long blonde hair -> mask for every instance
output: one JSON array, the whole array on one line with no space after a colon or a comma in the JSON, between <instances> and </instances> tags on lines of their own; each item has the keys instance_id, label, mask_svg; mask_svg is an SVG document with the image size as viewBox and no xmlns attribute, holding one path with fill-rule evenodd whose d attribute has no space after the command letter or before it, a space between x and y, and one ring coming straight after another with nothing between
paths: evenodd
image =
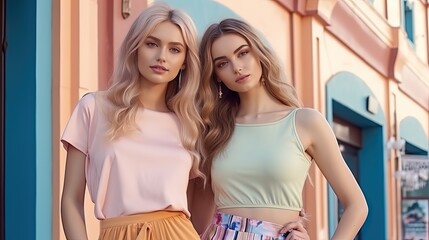
<instances>
[{"instance_id":1,"label":"long blonde hair","mask_svg":"<svg viewBox=\"0 0 429 240\"><path fill-rule=\"evenodd\" d=\"M199 87L200 79L200 64L198 56L198 43L195 25L189 16L181 10L173 9L165 3L155 3L144 10L132 24L120 48L118 61L114 72L112 76L112 84L107 91L107 97L113 106L111 125L106 135L112 140L127 133L135 129L135 117L140 104L139 97L140 91L140 81L141 77L138 68L138 48L151 32L162 22L168 21L176 25L180 28L186 47L187 45L185 62L186 68L182 73L180 86L179 84L179 73L174 80L168 83L165 99L167 107L176 114L180 122L180 133L183 146L190 152L193 160L193 165L191 173L198 176L204 176L199 170L200 159L199 138L202 128L202 121L200 117L196 102L196 95Z\"/></svg>"},{"instance_id":2,"label":"long blonde hair","mask_svg":"<svg viewBox=\"0 0 429 240\"><path fill-rule=\"evenodd\" d=\"M297 96L294 87L287 83L285 74L278 59L273 53L261 40L257 35L255 30L248 24L240 20L228 18L218 23L210 25L203 35L200 45L200 51L199 51L202 68L202 81L199 98L199 102L202 106L201 115L205 125L205 130L203 134L205 161L205 173L210 174L211 163L216 155L225 147L231 136L234 130L236 114L237 114L240 102L238 93L227 88L223 83L219 83L214 72L214 67L212 55L212 46L214 41L226 34L235 34L243 37L258 57L260 61L262 69L262 79L269 94L282 103L287 106L300 107L301 103ZM218 98L219 85L223 93L222 98Z\"/></svg>"}]
</instances>

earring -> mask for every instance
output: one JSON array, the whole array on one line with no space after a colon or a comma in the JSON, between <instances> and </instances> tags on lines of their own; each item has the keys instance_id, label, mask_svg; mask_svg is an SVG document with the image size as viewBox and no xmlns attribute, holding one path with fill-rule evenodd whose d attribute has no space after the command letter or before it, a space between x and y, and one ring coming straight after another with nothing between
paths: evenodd
<instances>
[{"instance_id":1,"label":"earring","mask_svg":"<svg viewBox=\"0 0 429 240\"><path fill-rule=\"evenodd\" d=\"M223 94L220 80L218 83L218 95L219 99L221 99Z\"/></svg>"},{"instance_id":2,"label":"earring","mask_svg":"<svg viewBox=\"0 0 429 240\"><path fill-rule=\"evenodd\" d=\"M182 70L181 68L179 72L178 85L179 90L181 87L181 80L182 74Z\"/></svg>"}]
</instances>

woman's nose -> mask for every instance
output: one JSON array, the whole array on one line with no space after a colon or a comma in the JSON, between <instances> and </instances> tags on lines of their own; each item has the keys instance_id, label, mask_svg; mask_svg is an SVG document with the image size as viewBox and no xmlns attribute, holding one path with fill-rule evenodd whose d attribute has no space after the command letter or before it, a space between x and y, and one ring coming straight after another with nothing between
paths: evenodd
<instances>
[{"instance_id":1,"label":"woman's nose","mask_svg":"<svg viewBox=\"0 0 429 240\"><path fill-rule=\"evenodd\" d=\"M161 62L165 62L166 60L166 55L165 50L161 49L160 48L158 55L157 61Z\"/></svg>"}]
</instances>

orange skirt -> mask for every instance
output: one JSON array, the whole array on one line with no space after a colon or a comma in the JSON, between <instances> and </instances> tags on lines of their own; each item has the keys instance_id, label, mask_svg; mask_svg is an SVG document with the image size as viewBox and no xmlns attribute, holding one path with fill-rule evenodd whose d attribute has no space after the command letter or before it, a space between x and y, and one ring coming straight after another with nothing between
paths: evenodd
<instances>
[{"instance_id":1,"label":"orange skirt","mask_svg":"<svg viewBox=\"0 0 429 240\"><path fill-rule=\"evenodd\" d=\"M192 224L183 212L158 211L156 212L146 213L120 217L101 220L101 226L99 240L174 240L184 239L189 240L198 240L200 239Z\"/></svg>"}]
</instances>

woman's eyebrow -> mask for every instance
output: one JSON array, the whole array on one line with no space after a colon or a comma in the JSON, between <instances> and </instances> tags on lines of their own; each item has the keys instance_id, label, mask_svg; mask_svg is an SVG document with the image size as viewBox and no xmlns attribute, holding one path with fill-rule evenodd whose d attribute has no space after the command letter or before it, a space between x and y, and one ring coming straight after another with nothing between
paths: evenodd
<instances>
[{"instance_id":1,"label":"woman's eyebrow","mask_svg":"<svg viewBox=\"0 0 429 240\"><path fill-rule=\"evenodd\" d=\"M146 38L149 39L149 38L159 43L160 42L162 41L158 38L151 35L150 35ZM185 47L183 43L179 42L170 42L167 44L179 45L183 47Z\"/></svg>"},{"instance_id":2,"label":"woman's eyebrow","mask_svg":"<svg viewBox=\"0 0 429 240\"><path fill-rule=\"evenodd\" d=\"M239 51L244 47L249 46L246 44L244 44L240 46L235 50L234 51L233 53L235 54ZM221 56L216 58L212 61L215 62L216 62L216 61L227 57L225 56Z\"/></svg>"}]
</instances>

